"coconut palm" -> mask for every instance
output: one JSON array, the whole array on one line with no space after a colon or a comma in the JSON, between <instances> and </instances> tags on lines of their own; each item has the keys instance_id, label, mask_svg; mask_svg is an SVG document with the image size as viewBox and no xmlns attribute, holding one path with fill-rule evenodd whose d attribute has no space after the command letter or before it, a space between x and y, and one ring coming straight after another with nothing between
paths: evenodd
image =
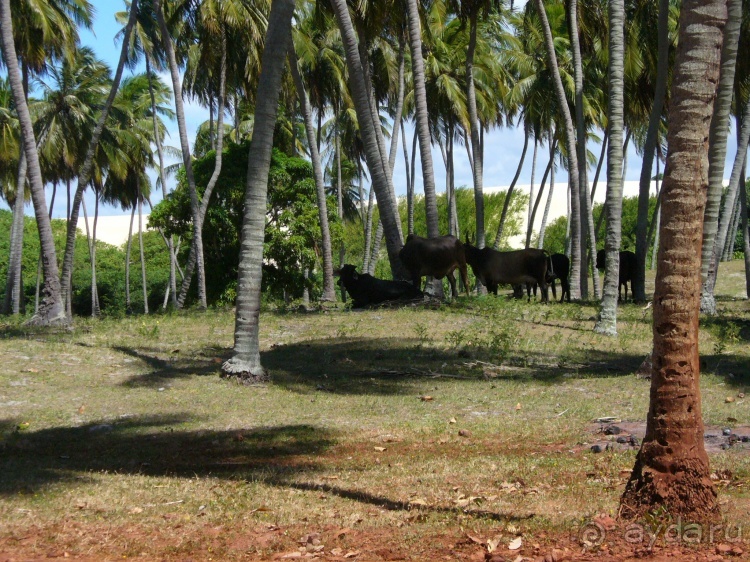
<instances>
[{"instance_id":1,"label":"coconut palm","mask_svg":"<svg viewBox=\"0 0 750 562\"><path fill-rule=\"evenodd\" d=\"M704 521L718 517L717 492L710 478L709 461L705 451L699 382L698 327L700 303L701 274L700 263L701 231L708 178L707 138L711 121L716 83L718 79L722 34L727 16L726 2L722 0L707 1L685 0L682 5L669 115L668 154L662 193L660 239L654 302L653 357L651 395L646 434L621 501L620 515L628 518L642 516L657 508L692 521Z\"/></svg>"},{"instance_id":2,"label":"coconut palm","mask_svg":"<svg viewBox=\"0 0 750 562\"><path fill-rule=\"evenodd\" d=\"M262 263L268 176L279 97L284 66L291 40L291 21L295 5L294 0L278 0L272 3L262 60L262 65L256 97L255 127L248 160L248 170L241 240L241 251L237 292L234 354L221 368L226 375L239 377L243 381L251 382L267 379L267 374L261 364L259 350L259 320L262 272Z\"/></svg>"},{"instance_id":3,"label":"coconut palm","mask_svg":"<svg viewBox=\"0 0 750 562\"><path fill-rule=\"evenodd\" d=\"M18 117L24 151L27 162L28 176L43 256L44 286L44 298L39 310L29 322L39 325L65 324L67 320L63 303L56 254L50 221L48 216L41 170L32 121L26 100L22 76L17 63L18 60L13 38L13 21L10 4L10 0L0 0L0 40L2 44L2 53Z\"/></svg>"},{"instance_id":4,"label":"coconut palm","mask_svg":"<svg viewBox=\"0 0 750 562\"><path fill-rule=\"evenodd\" d=\"M594 331L610 335L617 335L617 302L619 290L619 255L621 239L622 191L622 166L623 162L622 141L624 122L624 10L624 0L609 0L609 92L608 129L609 141L607 168L608 172L605 208L607 214L606 261L604 292L601 308Z\"/></svg>"}]
</instances>

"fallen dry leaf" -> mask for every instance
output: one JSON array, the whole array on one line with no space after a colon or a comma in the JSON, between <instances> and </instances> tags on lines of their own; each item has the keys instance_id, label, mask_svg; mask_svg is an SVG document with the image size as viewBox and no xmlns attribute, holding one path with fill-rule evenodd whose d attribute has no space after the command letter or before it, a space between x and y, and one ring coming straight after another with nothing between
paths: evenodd
<instances>
[{"instance_id":1,"label":"fallen dry leaf","mask_svg":"<svg viewBox=\"0 0 750 562\"><path fill-rule=\"evenodd\" d=\"M433 397L428 395L425 395L420 397L420 399L423 401L433 401L434 399Z\"/></svg>"},{"instance_id":2,"label":"fallen dry leaf","mask_svg":"<svg viewBox=\"0 0 750 562\"><path fill-rule=\"evenodd\" d=\"M480 545L484 545L485 543L482 539L476 536L466 533L467 538L476 544Z\"/></svg>"},{"instance_id":3,"label":"fallen dry leaf","mask_svg":"<svg viewBox=\"0 0 750 562\"><path fill-rule=\"evenodd\" d=\"M374 450L378 452L382 452L386 451L386 448L384 447L377 446L373 448L375 449Z\"/></svg>"},{"instance_id":4,"label":"fallen dry leaf","mask_svg":"<svg viewBox=\"0 0 750 562\"><path fill-rule=\"evenodd\" d=\"M452 417L449 421L448 423L451 424L455 424L457 423L457 419L456 421L455 417Z\"/></svg>"},{"instance_id":5,"label":"fallen dry leaf","mask_svg":"<svg viewBox=\"0 0 750 562\"><path fill-rule=\"evenodd\" d=\"M522 537L518 537L512 541L508 544L508 549L511 550L517 550L521 548L523 544Z\"/></svg>"},{"instance_id":6,"label":"fallen dry leaf","mask_svg":"<svg viewBox=\"0 0 750 562\"><path fill-rule=\"evenodd\" d=\"M83 414L85 411L85 405L81 405L77 410L79 414Z\"/></svg>"},{"instance_id":7,"label":"fallen dry leaf","mask_svg":"<svg viewBox=\"0 0 750 562\"><path fill-rule=\"evenodd\" d=\"M289 552L281 555L279 559L291 559L302 558L303 554L299 551L292 551L294 552Z\"/></svg>"},{"instance_id":8,"label":"fallen dry leaf","mask_svg":"<svg viewBox=\"0 0 750 562\"><path fill-rule=\"evenodd\" d=\"M487 542L487 550L490 554L491 553L496 550L499 545L502 541L502 536L498 536L493 539L489 539Z\"/></svg>"},{"instance_id":9,"label":"fallen dry leaf","mask_svg":"<svg viewBox=\"0 0 750 562\"><path fill-rule=\"evenodd\" d=\"M735 400L736 399L732 396L727 396L725 399L725 403L733 403Z\"/></svg>"},{"instance_id":10,"label":"fallen dry leaf","mask_svg":"<svg viewBox=\"0 0 750 562\"><path fill-rule=\"evenodd\" d=\"M429 505L424 499L418 498L417 499L409 501L409 506L412 507L426 507Z\"/></svg>"},{"instance_id":11,"label":"fallen dry leaf","mask_svg":"<svg viewBox=\"0 0 750 562\"><path fill-rule=\"evenodd\" d=\"M516 411L521 410L522 407L520 403L517 403L516 407L515 408Z\"/></svg>"},{"instance_id":12,"label":"fallen dry leaf","mask_svg":"<svg viewBox=\"0 0 750 562\"><path fill-rule=\"evenodd\" d=\"M344 558L351 559L349 558L354 558L360 555L360 552L358 551L349 551L351 552L347 552L344 556Z\"/></svg>"}]
</instances>

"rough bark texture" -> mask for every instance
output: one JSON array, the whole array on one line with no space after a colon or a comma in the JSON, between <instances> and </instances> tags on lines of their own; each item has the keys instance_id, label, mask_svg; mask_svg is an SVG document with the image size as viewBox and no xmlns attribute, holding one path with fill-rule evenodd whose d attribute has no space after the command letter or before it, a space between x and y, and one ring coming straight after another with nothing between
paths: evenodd
<instances>
[{"instance_id":1,"label":"rough bark texture","mask_svg":"<svg viewBox=\"0 0 750 562\"><path fill-rule=\"evenodd\" d=\"M681 516L686 521L705 521L719 516L715 489L710 478L708 458L704 448L699 381L698 329L701 280L700 263L703 217L708 180L708 134L718 77L723 28L727 17L726 0L685 0L682 6L669 116L668 153L662 192L662 209L659 250L653 311L653 361L651 391L646 434L621 502L621 515L629 518L643 515L657 507L662 507L673 517Z\"/></svg>"},{"instance_id":2,"label":"rough bark texture","mask_svg":"<svg viewBox=\"0 0 750 562\"><path fill-rule=\"evenodd\" d=\"M375 191L380 216L384 229L390 265L394 278L399 279L405 278L406 274L398 255L403 243L400 234L400 221L394 203L392 183L389 174L385 173L388 163L382 159L378 136L380 124L373 121L368 95L368 86L365 81L355 33L346 0L333 0L332 3L343 40L351 90L363 142L366 160L371 176L372 187Z\"/></svg>"},{"instance_id":3,"label":"rough bark texture","mask_svg":"<svg viewBox=\"0 0 750 562\"><path fill-rule=\"evenodd\" d=\"M427 231L428 237L439 237L438 216L433 164L431 150L428 109L425 82L424 62L422 55L422 44L421 25L417 0L406 0L407 8L412 67L412 78L414 90L415 117L417 127L425 198Z\"/></svg>"},{"instance_id":4,"label":"rough bark texture","mask_svg":"<svg viewBox=\"0 0 750 562\"><path fill-rule=\"evenodd\" d=\"M45 198L44 188L32 121L26 101L13 38L12 19L10 0L0 0L0 37L4 62L6 67L21 130L21 140L27 162L27 174L32 197L42 253L42 263L44 275L43 298L38 311L27 323L34 325L60 325L68 322L63 301L57 263L54 241Z\"/></svg>"},{"instance_id":5,"label":"rough bark texture","mask_svg":"<svg viewBox=\"0 0 750 562\"><path fill-rule=\"evenodd\" d=\"M744 185L740 192L741 213L743 237L743 246L746 280L746 297L750 299L750 234L748 216L747 190Z\"/></svg>"},{"instance_id":6,"label":"rough bark texture","mask_svg":"<svg viewBox=\"0 0 750 562\"><path fill-rule=\"evenodd\" d=\"M335 301L335 292L330 231L328 219L324 179L320 156L317 147L315 129L313 121L312 110L299 70L294 46L290 45L289 58L290 68L297 92L308 141L316 187L316 192L322 243L323 283L323 292L320 300L327 301Z\"/></svg>"},{"instance_id":7,"label":"rough bark texture","mask_svg":"<svg viewBox=\"0 0 750 562\"><path fill-rule=\"evenodd\" d=\"M471 14L469 23L470 27L470 34L466 60L467 103L469 116L472 154L472 171L474 187L476 222L476 246L481 249L485 247L485 230L483 184L483 172L482 151L480 137L480 125L478 117L476 95L473 72L473 65L476 48L478 19L478 9L474 9Z\"/></svg>"},{"instance_id":8,"label":"rough bark texture","mask_svg":"<svg viewBox=\"0 0 750 562\"><path fill-rule=\"evenodd\" d=\"M247 181L242 228L236 309L234 354L221 368L226 375L236 377L247 383L261 382L268 379L268 374L261 365L259 339L259 318L261 299L262 265L268 180L277 110L285 61L291 41L291 21L295 5L294 0L276 0L272 3L262 60L262 66L256 98L253 139L249 151Z\"/></svg>"},{"instance_id":9,"label":"rough bark texture","mask_svg":"<svg viewBox=\"0 0 750 562\"><path fill-rule=\"evenodd\" d=\"M539 15L545 38L546 53L552 77L557 103L563 118L566 147L569 159L569 182L571 194L571 208L569 216L571 248L571 268L569 281L571 289L571 299L576 300L580 299L581 257L581 221L577 153L573 123L562 83L554 47L553 37L542 0L534 0L534 5Z\"/></svg>"},{"instance_id":10,"label":"rough bark texture","mask_svg":"<svg viewBox=\"0 0 750 562\"><path fill-rule=\"evenodd\" d=\"M653 157L657 142L659 125L666 97L669 62L669 0L659 0L658 29L658 53L654 103L651 111L645 144L643 150L643 159L640 177L637 221L636 230L636 274L632 282L633 299L637 302L646 301L645 288L645 266L648 243L647 236L650 181L653 164ZM624 150L624 159L627 153L627 139Z\"/></svg>"},{"instance_id":11,"label":"rough bark texture","mask_svg":"<svg viewBox=\"0 0 750 562\"><path fill-rule=\"evenodd\" d=\"M25 155L21 153L19 159L15 198L12 211L11 241L5 295L2 314L19 314L21 306L22 294L21 280L24 225L25 188L27 167Z\"/></svg>"},{"instance_id":12,"label":"rough bark texture","mask_svg":"<svg viewBox=\"0 0 750 562\"><path fill-rule=\"evenodd\" d=\"M609 84L608 129L610 137L607 153L608 164L605 209L607 220L607 231L605 245L606 260L603 296L598 319L593 331L609 335L617 335L617 305L619 290L619 253L621 241L621 223L623 184L622 177L623 155L622 149L624 122L624 31L625 9L623 0L609 0L609 26L610 30L609 53Z\"/></svg>"},{"instance_id":13,"label":"rough bark texture","mask_svg":"<svg viewBox=\"0 0 750 562\"><path fill-rule=\"evenodd\" d=\"M713 260L713 247L719 224L719 215L723 190L723 183L730 115L734 87L736 62L742 17L742 0L727 0L728 19L725 31L721 57L720 78L711 124L709 140L709 181L704 223L701 267L703 286L701 305L702 312L716 314L716 305L713 292L713 282L718 262Z\"/></svg>"}]
</instances>

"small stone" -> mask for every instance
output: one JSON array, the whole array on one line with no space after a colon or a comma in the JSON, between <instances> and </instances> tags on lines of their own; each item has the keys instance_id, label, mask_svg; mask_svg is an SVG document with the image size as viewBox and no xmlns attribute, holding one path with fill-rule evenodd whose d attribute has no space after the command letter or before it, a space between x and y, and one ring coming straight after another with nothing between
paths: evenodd
<instances>
[{"instance_id":1,"label":"small stone","mask_svg":"<svg viewBox=\"0 0 750 562\"><path fill-rule=\"evenodd\" d=\"M621 444L625 444L629 443L630 439L627 437L623 436L619 436L618 438L617 436L616 442Z\"/></svg>"},{"instance_id":2,"label":"small stone","mask_svg":"<svg viewBox=\"0 0 750 562\"><path fill-rule=\"evenodd\" d=\"M471 437L471 432L467 430L463 429L462 429L458 431L458 435L464 437Z\"/></svg>"},{"instance_id":3,"label":"small stone","mask_svg":"<svg viewBox=\"0 0 750 562\"><path fill-rule=\"evenodd\" d=\"M727 396L725 399L725 403L733 403L735 400L736 399L732 396Z\"/></svg>"},{"instance_id":4,"label":"small stone","mask_svg":"<svg viewBox=\"0 0 750 562\"><path fill-rule=\"evenodd\" d=\"M741 398L745 398L745 393L743 392L738 393L738 398L743 399Z\"/></svg>"},{"instance_id":5,"label":"small stone","mask_svg":"<svg viewBox=\"0 0 750 562\"><path fill-rule=\"evenodd\" d=\"M726 450L732 447L731 443L722 443L720 446L720 447L722 450Z\"/></svg>"},{"instance_id":6,"label":"small stone","mask_svg":"<svg viewBox=\"0 0 750 562\"><path fill-rule=\"evenodd\" d=\"M742 436L741 439L742 442L745 443L750 442L750 436Z\"/></svg>"},{"instance_id":7,"label":"small stone","mask_svg":"<svg viewBox=\"0 0 750 562\"><path fill-rule=\"evenodd\" d=\"M622 431L619 427L615 425L611 425L604 429L604 434L607 435L618 435L623 432Z\"/></svg>"},{"instance_id":8,"label":"small stone","mask_svg":"<svg viewBox=\"0 0 750 562\"><path fill-rule=\"evenodd\" d=\"M589 449L594 453L600 453L605 449L600 445L594 445Z\"/></svg>"},{"instance_id":9,"label":"small stone","mask_svg":"<svg viewBox=\"0 0 750 562\"><path fill-rule=\"evenodd\" d=\"M640 442L637 437L633 436L631 436L630 439L630 445L634 447L636 447L640 446Z\"/></svg>"},{"instance_id":10,"label":"small stone","mask_svg":"<svg viewBox=\"0 0 750 562\"><path fill-rule=\"evenodd\" d=\"M722 434L725 436L730 436L732 432L731 428L725 428L722 430Z\"/></svg>"}]
</instances>

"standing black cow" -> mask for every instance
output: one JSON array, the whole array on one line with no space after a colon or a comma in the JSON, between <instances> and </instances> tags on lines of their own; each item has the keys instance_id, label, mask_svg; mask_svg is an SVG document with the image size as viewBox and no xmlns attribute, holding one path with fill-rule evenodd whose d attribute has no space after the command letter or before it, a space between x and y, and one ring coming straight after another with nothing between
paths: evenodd
<instances>
[{"instance_id":1,"label":"standing black cow","mask_svg":"<svg viewBox=\"0 0 750 562\"><path fill-rule=\"evenodd\" d=\"M447 276L454 299L458 294L455 278L453 272L458 268L468 296L468 279L464 246L456 237L448 235L435 238L424 238L413 234L409 234L404 245L399 254L400 259L409 273L415 287L421 287L421 276L431 276L439 280Z\"/></svg>"},{"instance_id":2,"label":"standing black cow","mask_svg":"<svg viewBox=\"0 0 750 562\"><path fill-rule=\"evenodd\" d=\"M632 292L632 284L637 268L635 252L629 251L619 251L619 273L618 296L620 301L623 300L621 291L623 286L625 287L625 300L627 300L628 287L627 283L631 282L631 294ZM596 260L596 268L603 271L606 267L606 255L604 249L597 251Z\"/></svg>"},{"instance_id":3,"label":"standing black cow","mask_svg":"<svg viewBox=\"0 0 750 562\"><path fill-rule=\"evenodd\" d=\"M547 284L551 287L554 299L557 300L555 279L560 279L561 289L562 291L560 301L561 303L567 297L567 301L570 302L570 286L569 282L570 260L565 254L555 253L548 257L548 263L546 276ZM527 294L530 301L532 289L534 297L536 297L538 285L534 284L527 284ZM515 298L522 298L522 287L519 285L513 286Z\"/></svg>"},{"instance_id":4,"label":"standing black cow","mask_svg":"<svg viewBox=\"0 0 750 562\"><path fill-rule=\"evenodd\" d=\"M479 249L467 243L465 245L466 259L478 280L486 286L488 290L497 295L498 284L522 285L528 283L537 283L541 288L542 302L548 302L547 282L546 278L548 265L547 252L537 249L529 249L500 252L490 248Z\"/></svg>"},{"instance_id":5,"label":"standing black cow","mask_svg":"<svg viewBox=\"0 0 750 562\"><path fill-rule=\"evenodd\" d=\"M339 284L343 285L352 298L354 308L362 308L366 306L394 300L422 298L423 293L409 282L378 279L368 274L357 273L355 265L347 264L334 273L340 276Z\"/></svg>"}]
</instances>

